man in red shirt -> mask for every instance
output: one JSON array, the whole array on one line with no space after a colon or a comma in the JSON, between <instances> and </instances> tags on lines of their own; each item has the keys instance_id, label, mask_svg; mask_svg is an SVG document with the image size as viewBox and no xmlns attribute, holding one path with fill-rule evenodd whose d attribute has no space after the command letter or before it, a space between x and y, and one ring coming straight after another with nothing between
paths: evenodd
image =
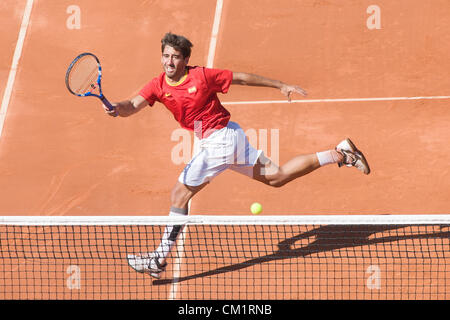
<instances>
[{"instance_id":1,"label":"man in red shirt","mask_svg":"<svg viewBox=\"0 0 450 320\"><path fill-rule=\"evenodd\" d=\"M192 43L183 36L167 33L161 41L162 51L161 62L164 72L144 86L135 98L114 104L115 109L111 111L104 107L108 114L126 117L136 113L147 105L153 106L156 101L161 102L171 111L175 119L183 128L193 131L200 142L200 150L185 167L171 193L171 201L170 216L183 216L188 214L188 201L216 176L228 168L271 186L280 187L293 180L326 165L335 163L339 166L353 166L367 175L371 172L364 156L349 139L342 140L334 149L295 157L280 167L267 158L261 150L256 150L249 144L244 132L237 123L229 121L230 113L221 105L216 93L227 93L232 84L277 88L290 102L293 92L306 97L306 92L298 86L288 84L256 75L201 67L192 67L188 65L191 52ZM183 226L167 225L160 244L154 252L128 256L128 264L138 272L145 272L158 279L166 266L166 259Z\"/></svg>"}]
</instances>

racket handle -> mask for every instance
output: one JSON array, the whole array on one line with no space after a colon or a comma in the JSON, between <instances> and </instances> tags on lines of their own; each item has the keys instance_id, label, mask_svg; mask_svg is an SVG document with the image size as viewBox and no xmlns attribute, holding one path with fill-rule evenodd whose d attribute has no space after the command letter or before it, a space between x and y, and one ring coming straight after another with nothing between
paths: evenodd
<instances>
[{"instance_id":1,"label":"racket handle","mask_svg":"<svg viewBox=\"0 0 450 320\"><path fill-rule=\"evenodd\" d=\"M103 103L108 109L110 111L116 110L115 109L115 107L111 105L111 103L107 100L105 96L103 96L100 98ZM115 117L118 115L116 114L112 115Z\"/></svg>"}]
</instances>

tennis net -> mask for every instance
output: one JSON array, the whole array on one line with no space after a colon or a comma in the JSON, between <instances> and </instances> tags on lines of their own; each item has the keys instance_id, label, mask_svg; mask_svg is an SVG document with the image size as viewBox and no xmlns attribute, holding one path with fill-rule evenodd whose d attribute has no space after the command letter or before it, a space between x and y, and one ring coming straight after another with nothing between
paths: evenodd
<instances>
[{"instance_id":1,"label":"tennis net","mask_svg":"<svg viewBox=\"0 0 450 320\"><path fill-rule=\"evenodd\" d=\"M383 215L313 216L191 216L184 218L158 217L0 217L0 299L90 299L210 300L347 299L405 300L414 299L450 299L450 215ZM186 225L168 260L168 266L159 280L135 271L127 265L127 255L154 251L158 247L165 225Z\"/></svg>"}]
</instances>

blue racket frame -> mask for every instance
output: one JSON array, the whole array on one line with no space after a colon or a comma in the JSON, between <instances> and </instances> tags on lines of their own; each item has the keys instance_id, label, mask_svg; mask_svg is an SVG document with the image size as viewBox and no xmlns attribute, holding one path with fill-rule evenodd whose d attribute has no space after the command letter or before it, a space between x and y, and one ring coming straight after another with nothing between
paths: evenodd
<instances>
[{"instance_id":1,"label":"blue racket frame","mask_svg":"<svg viewBox=\"0 0 450 320\"><path fill-rule=\"evenodd\" d=\"M65 80L67 89L73 94L80 97L93 96L99 98L107 108L111 111L115 110L115 109L108 100L103 94L102 88L101 86L102 68L99 60L95 55L91 53L86 52L77 56L72 62L69 66L67 71L66 74ZM69 76L72 69L78 60L87 55L91 56L96 60L98 68L98 76L96 81L98 86L99 92L101 94L97 94L89 92L82 94L80 94L73 92L69 85Z\"/></svg>"}]
</instances>

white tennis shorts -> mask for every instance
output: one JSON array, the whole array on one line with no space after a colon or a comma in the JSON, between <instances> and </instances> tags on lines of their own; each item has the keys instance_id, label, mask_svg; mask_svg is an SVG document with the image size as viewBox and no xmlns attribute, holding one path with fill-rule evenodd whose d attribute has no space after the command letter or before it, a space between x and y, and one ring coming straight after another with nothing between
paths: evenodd
<instances>
[{"instance_id":1,"label":"white tennis shorts","mask_svg":"<svg viewBox=\"0 0 450 320\"><path fill-rule=\"evenodd\" d=\"M257 150L250 145L246 136L242 128L237 123L229 121L228 126L214 132L206 138L199 140L199 149L192 159L185 167L179 177L179 182L189 186L198 186L204 183L209 182L215 177L227 169L230 169L253 178L253 168L262 153L262 150Z\"/></svg>"}]
</instances>

